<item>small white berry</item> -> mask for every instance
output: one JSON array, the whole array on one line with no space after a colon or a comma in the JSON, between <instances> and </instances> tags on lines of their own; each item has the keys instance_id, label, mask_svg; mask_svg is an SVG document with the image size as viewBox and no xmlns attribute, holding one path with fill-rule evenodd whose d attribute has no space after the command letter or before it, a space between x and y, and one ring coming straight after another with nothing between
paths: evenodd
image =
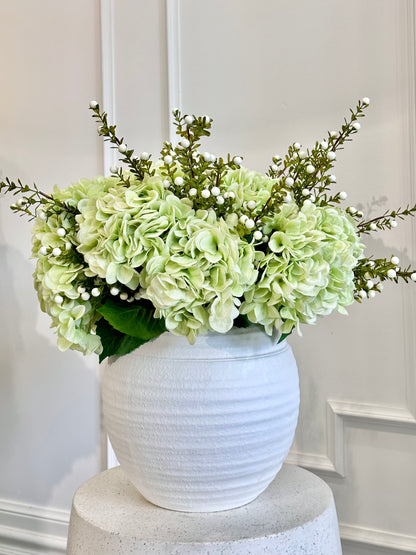
<instances>
[{"instance_id":1,"label":"small white berry","mask_svg":"<svg viewBox=\"0 0 416 555\"><path fill-rule=\"evenodd\" d=\"M295 152L292 154L292 158L296 160L297 158L298 160L299 156L297 152Z\"/></svg>"},{"instance_id":2,"label":"small white berry","mask_svg":"<svg viewBox=\"0 0 416 555\"><path fill-rule=\"evenodd\" d=\"M56 296L55 294L54 301L58 304L62 304L63 300L64 300L62 296L58 294Z\"/></svg>"},{"instance_id":3,"label":"small white berry","mask_svg":"<svg viewBox=\"0 0 416 555\"><path fill-rule=\"evenodd\" d=\"M215 155L211 154L210 155L210 162L214 163L215 161L216 163L217 157Z\"/></svg>"},{"instance_id":4,"label":"small white berry","mask_svg":"<svg viewBox=\"0 0 416 555\"><path fill-rule=\"evenodd\" d=\"M357 209L355 207L351 206L347 209L350 213L350 214L354 215L357 211Z\"/></svg>"},{"instance_id":5,"label":"small white berry","mask_svg":"<svg viewBox=\"0 0 416 555\"><path fill-rule=\"evenodd\" d=\"M70 250L72 248L72 244L68 241L66 241L65 244L65 248L66 250Z\"/></svg>"},{"instance_id":6,"label":"small white berry","mask_svg":"<svg viewBox=\"0 0 416 555\"><path fill-rule=\"evenodd\" d=\"M228 197L232 199L236 198L235 197L235 193L233 191L229 191L228 193Z\"/></svg>"},{"instance_id":7,"label":"small white berry","mask_svg":"<svg viewBox=\"0 0 416 555\"><path fill-rule=\"evenodd\" d=\"M261 240L263 236L261 231L260 230L256 230L255 232L254 230L253 236L255 240Z\"/></svg>"},{"instance_id":8,"label":"small white berry","mask_svg":"<svg viewBox=\"0 0 416 555\"><path fill-rule=\"evenodd\" d=\"M304 203L303 201L303 206L310 206L312 204L310 200L309 199L305 199Z\"/></svg>"},{"instance_id":9,"label":"small white berry","mask_svg":"<svg viewBox=\"0 0 416 555\"><path fill-rule=\"evenodd\" d=\"M292 198L290 194L291 193L287 193L284 198L283 197L284 202L288 203L291 202Z\"/></svg>"},{"instance_id":10,"label":"small white berry","mask_svg":"<svg viewBox=\"0 0 416 555\"><path fill-rule=\"evenodd\" d=\"M210 123L211 122L211 118L208 116L206 115L202 117L205 119L206 123Z\"/></svg>"},{"instance_id":11,"label":"small white berry","mask_svg":"<svg viewBox=\"0 0 416 555\"><path fill-rule=\"evenodd\" d=\"M366 287L369 289L372 289L374 286L374 282L372 280L368 280L366 283Z\"/></svg>"},{"instance_id":12,"label":"small white berry","mask_svg":"<svg viewBox=\"0 0 416 555\"><path fill-rule=\"evenodd\" d=\"M392 256L391 259L391 263L395 265L397 265L401 262L400 261L399 257L395 256Z\"/></svg>"},{"instance_id":13,"label":"small white berry","mask_svg":"<svg viewBox=\"0 0 416 555\"><path fill-rule=\"evenodd\" d=\"M60 256L62 252L60 248L59 247L55 247L52 251L52 255L55 257Z\"/></svg>"},{"instance_id":14,"label":"small white berry","mask_svg":"<svg viewBox=\"0 0 416 555\"><path fill-rule=\"evenodd\" d=\"M358 131L359 129L360 131L361 127L360 123L356 122L355 121L352 125L353 128Z\"/></svg>"},{"instance_id":15,"label":"small white berry","mask_svg":"<svg viewBox=\"0 0 416 555\"><path fill-rule=\"evenodd\" d=\"M363 218L364 215L362 211L357 211L357 215L359 218Z\"/></svg>"},{"instance_id":16,"label":"small white berry","mask_svg":"<svg viewBox=\"0 0 416 555\"><path fill-rule=\"evenodd\" d=\"M329 178L329 182L334 183L338 180L337 179L335 175L334 174L330 174L328 180Z\"/></svg>"},{"instance_id":17,"label":"small white berry","mask_svg":"<svg viewBox=\"0 0 416 555\"><path fill-rule=\"evenodd\" d=\"M331 131L330 134L331 137L333 138L337 137L338 133L337 131Z\"/></svg>"},{"instance_id":18,"label":"small white berry","mask_svg":"<svg viewBox=\"0 0 416 555\"><path fill-rule=\"evenodd\" d=\"M314 173L315 169L316 168L312 165L310 164L306 167L306 171L309 175L310 174Z\"/></svg>"},{"instance_id":19,"label":"small white berry","mask_svg":"<svg viewBox=\"0 0 416 555\"><path fill-rule=\"evenodd\" d=\"M272 172L276 173L278 170L278 166L276 164L272 164L271 167L270 166Z\"/></svg>"},{"instance_id":20,"label":"small white berry","mask_svg":"<svg viewBox=\"0 0 416 555\"><path fill-rule=\"evenodd\" d=\"M63 228L58 228L57 231L57 235L61 237L64 237L66 234L66 230Z\"/></svg>"},{"instance_id":21,"label":"small white berry","mask_svg":"<svg viewBox=\"0 0 416 555\"><path fill-rule=\"evenodd\" d=\"M140 159L143 161L145 161L149 160L150 156L150 154L146 152L142 152L140 155Z\"/></svg>"},{"instance_id":22,"label":"small white berry","mask_svg":"<svg viewBox=\"0 0 416 555\"><path fill-rule=\"evenodd\" d=\"M412 281L415 281L416 283L416 272L413 272L410 277Z\"/></svg>"},{"instance_id":23,"label":"small white berry","mask_svg":"<svg viewBox=\"0 0 416 555\"><path fill-rule=\"evenodd\" d=\"M190 141L187 139L185 138L181 140L179 144L183 147L186 148L188 148L190 145Z\"/></svg>"},{"instance_id":24,"label":"small white berry","mask_svg":"<svg viewBox=\"0 0 416 555\"><path fill-rule=\"evenodd\" d=\"M398 222L395 220L391 220L391 222L390 223L392 228L396 228L398 226Z\"/></svg>"},{"instance_id":25,"label":"small white berry","mask_svg":"<svg viewBox=\"0 0 416 555\"><path fill-rule=\"evenodd\" d=\"M359 296L364 299L365 298L367 298L367 294L365 290L360 290L359 292Z\"/></svg>"},{"instance_id":26,"label":"small white berry","mask_svg":"<svg viewBox=\"0 0 416 555\"><path fill-rule=\"evenodd\" d=\"M134 299L136 300L140 300L141 298L141 294L138 290L134 295Z\"/></svg>"},{"instance_id":27,"label":"small white berry","mask_svg":"<svg viewBox=\"0 0 416 555\"><path fill-rule=\"evenodd\" d=\"M249 218L245 222L245 227L248 229L252 229L255 225L255 224L254 220Z\"/></svg>"},{"instance_id":28,"label":"small white berry","mask_svg":"<svg viewBox=\"0 0 416 555\"><path fill-rule=\"evenodd\" d=\"M305 188L302 191L302 195L305 196L309 196L311 195L311 191L309 189Z\"/></svg>"},{"instance_id":29,"label":"small white berry","mask_svg":"<svg viewBox=\"0 0 416 555\"><path fill-rule=\"evenodd\" d=\"M336 153L332 151L331 151L327 153L327 156L328 160L332 161L336 159Z\"/></svg>"},{"instance_id":30,"label":"small white berry","mask_svg":"<svg viewBox=\"0 0 416 555\"><path fill-rule=\"evenodd\" d=\"M197 189L195 188L191 188L189 191L189 196L196 196L197 194Z\"/></svg>"},{"instance_id":31,"label":"small white berry","mask_svg":"<svg viewBox=\"0 0 416 555\"><path fill-rule=\"evenodd\" d=\"M266 243L269 241L269 236L265 235L264 235L262 240L265 244Z\"/></svg>"},{"instance_id":32,"label":"small white berry","mask_svg":"<svg viewBox=\"0 0 416 555\"><path fill-rule=\"evenodd\" d=\"M217 196L220 195L220 189L216 186L215 186L211 188L211 193L213 196Z\"/></svg>"},{"instance_id":33,"label":"small white berry","mask_svg":"<svg viewBox=\"0 0 416 555\"><path fill-rule=\"evenodd\" d=\"M85 301L88 301L90 298L90 294L87 292L85 292L81 294L81 299Z\"/></svg>"},{"instance_id":34,"label":"small white berry","mask_svg":"<svg viewBox=\"0 0 416 555\"><path fill-rule=\"evenodd\" d=\"M206 199L210 197L210 191L207 189L203 189L201 193L201 196Z\"/></svg>"},{"instance_id":35,"label":"small white berry","mask_svg":"<svg viewBox=\"0 0 416 555\"><path fill-rule=\"evenodd\" d=\"M111 174L115 174L118 173L119 168L116 166L111 166L110 168L110 172Z\"/></svg>"},{"instance_id":36,"label":"small white berry","mask_svg":"<svg viewBox=\"0 0 416 555\"><path fill-rule=\"evenodd\" d=\"M295 150L299 150L301 147L300 143L296 142L295 142L293 146L293 147Z\"/></svg>"},{"instance_id":37,"label":"small white berry","mask_svg":"<svg viewBox=\"0 0 416 555\"><path fill-rule=\"evenodd\" d=\"M289 187L293 185L294 183L294 179L291 177L287 177L285 180L285 185L289 186Z\"/></svg>"},{"instance_id":38,"label":"small white berry","mask_svg":"<svg viewBox=\"0 0 416 555\"><path fill-rule=\"evenodd\" d=\"M344 191L343 191L339 193L339 197L341 200L345 200L347 197L348 196L346 192Z\"/></svg>"},{"instance_id":39,"label":"small white berry","mask_svg":"<svg viewBox=\"0 0 416 555\"><path fill-rule=\"evenodd\" d=\"M300 151L298 154L300 159L303 160L307 158L307 156L308 156L306 151Z\"/></svg>"},{"instance_id":40,"label":"small white berry","mask_svg":"<svg viewBox=\"0 0 416 555\"><path fill-rule=\"evenodd\" d=\"M120 293L120 299L123 300L127 300L129 295L125 292L121 292L123 293Z\"/></svg>"},{"instance_id":41,"label":"small white berry","mask_svg":"<svg viewBox=\"0 0 416 555\"><path fill-rule=\"evenodd\" d=\"M393 269L389 269L387 273L387 277L392 279L393 277L394 279L397 275L395 270Z\"/></svg>"},{"instance_id":42,"label":"small white berry","mask_svg":"<svg viewBox=\"0 0 416 555\"><path fill-rule=\"evenodd\" d=\"M120 292L118 288L116 287L112 287L110 290L110 294L114 296L117 296L119 293Z\"/></svg>"},{"instance_id":43,"label":"small white berry","mask_svg":"<svg viewBox=\"0 0 416 555\"><path fill-rule=\"evenodd\" d=\"M256 201L252 200L250 200L247 204L247 208L251 210L254 210L255 209L257 204Z\"/></svg>"},{"instance_id":44,"label":"small white berry","mask_svg":"<svg viewBox=\"0 0 416 555\"><path fill-rule=\"evenodd\" d=\"M101 295L99 288L95 287L91 290L91 294L93 297L97 297Z\"/></svg>"},{"instance_id":45,"label":"small white berry","mask_svg":"<svg viewBox=\"0 0 416 555\"><path fill-rule=\"evenodd\" d=\"M134 301L134 297L132 296L133 297L128 297L127 300L128 303L132 303Z\"/></svg>"},{"instance_id":46,"label":"small white berry","mask_svg":"<svg viewBox=\"0 0 416 555\"><path fill-rule=\"evenodd\" d=\"M41 220L45 221L47 220L47 216L45 212L43 210L39 210L37 211L37 215Z\"/></svg>"},{"instance_id":47,"label":"small white berry","mask_svg":"<svg viewBox=\"0 0 416 555\"><path fill-rule=\"evenodd\" d=\"M98 107L98 102L94 100L91 100L89 104L90 108L94 109Z\"/></svg>"},{"instance_id":48,"label":"small white berry","mask_svg":"<svg viewBox=\"0 0 416 555\"><path fill-rule=\"evenodd\" d=\"M123 154L126 153L127 149L127 145L123 143L121 144L120 144L118 148L119 152Z\"/></svg>"},{"instance_id":49,"label":"small white berry","mask_svg":"<svg viewBox=\"0 0 416 555\"><path fill-rule=\"evenodd\" d=\"M377 227L375 223L371 223L370 226L370 230L372 231L376 231L377 229Z\"/></svg>"},{"instance_id":50,"label":"small white berry","mask_svg":"<svg viewBox=\"0 0 416 555\"><path fill-rule=\"evenodd\" d=\"M171 184L169 180L165 179L163 182L164 187L166 188L170 188Z\"/></svg>"},{"instance_id":51,"label":"small white berry","mask_svg":"<svg viewBox=\"0 0 416 555\"><path fill-rule=\"evenodd\" d=\"M182 186L184 182L183 178L179 176L174 179L174 184L178 186Z\"/></svg>"},{"instance_id":52,"label":"small white berry","mask_svg":"<svg viewBox=\"0 0 416 555\"><path fill-rule=\"evenodd\" d=\"M241 215L239 219L242 224L243 222L243 224L249 219L247 215L243 214L244 215Z\"/></svg>"},{"instance_id":53,"label":"small white berry","mask_svg":"<svg viewBox=\"0 0 416 555\"><path fill-rule=\"evenodd\" d=\"M16 202L16 205L19 207L21 207L26 204L27 200L23 198L19 198Z\"/></svg>"},{"instance_id":54,"label":"small white berry","mask_svg":"<svg viewBox=\"0 0 416 555\"><path fill-rule=\"evenodd\" d=\"M368 293L368 297L370 298L374 298L376 294L377 293L373 290L370 290Z\"/></svg>"},{"instance_id":55,"label":"small white berry","mask_svg":"<svg viewBox=\"0 0 416 555\"><path fill-rule=\"evenodd\" d=\"M211 159L211 154L207 152L204 152L203 155L204 160L207 162L209 162Z\"/></svg>"},{"instance_id":56,"label":"small white berry","mask_svg":"<svg viewBox=\"0 0 416 555\"><path fill-rule=\"evenodd\" d=\"M86 290L86 288L82 286L78 286L77 291L77 292L81 294L85 292Z\"/></svg>"},{"instance_id":57,"label":"small white berry","mask_svg":"<svg viewBox=\"0 0 416 555\"><path fill-rule=\"evenodd\" d=\"M186 116L185 116L184 120L187 125L191 125L192 124L194 120L193 116L189 115L188 115Z\"/></svg>"},{"instance_id":58,"label":"small white berry","mask_svg":"<svg viewBox=\"0 0 416 555\"><path fill-rule=\"evenodd\" d=\"M242 158L238 156L235 156L233 159L234 164L238 165L237 166L241 165L242 161Z\"/></svg>"},{"instance_id":59,"label":"small white berry","mask_svg":"<svg viewBox=\"0 0 416 555\"><path fill-rule=\"evenodd\" d=\"M216 199L217 204L220 205L224 204L225 201L223 196L219 195Z\"/></svg>"},{"instance_id":60,"label":"small white berry","mask_svg":"<svg viewBox=\"0 0 416 555\"><path fill-rule=\"evenodd\" d=\"M311 195L309 198L309 199L312 203L316 201L316 197L315 195Z\"/></svg>"},{"instance_id":61,"label":"small white berry","mask_svg":"<svg viewBox=\"0 0 416 555\"><path fill-rule=\"evenodd\" d=\"M328 147L328 143L326 141L322 141L320 144L322 148L326 150Z\"/></svg>"},{"instance_id":62,"label":"small white berry","mask_svg":"<svg viewBox=\"0 0 416 555\"><path fill-rule=\"evenodd\" d=\"M165 164L169 164L168 165L172 163L173 161L173 159L171 155L166 155L163 160L164 160Z\"/></svg>"},{"instance_id":63,"label":"small white berry","mask_svg":"<svg viewBox=\"0 0 416 555\"><path fill-rule=\"evenodd\" d=\"M364 97L363 99L362 97L362 103L368 106L370 103L370 99L368 97Z\"/></svg>"},{"instance_id":64,"label":"small white berry","mask_svg":"<svg viewBox=\"0 0 416 555\"><path fill-rule=\"evenodd\" d=\"M39 254L44 256L47 255L48 251L48 248L46 246L42 246L39 250Z\"/></svg>"},{"instance_id":65,"label":"small white berry","mask_svg":"<svg viewBox=\"0 0 416 555\"><path fill-rule=\"evenodd\" d=\"M375 262L372 260L371 259L368 263L371 268L373 268L375 266Z\"/></svg>"}]
</instances>

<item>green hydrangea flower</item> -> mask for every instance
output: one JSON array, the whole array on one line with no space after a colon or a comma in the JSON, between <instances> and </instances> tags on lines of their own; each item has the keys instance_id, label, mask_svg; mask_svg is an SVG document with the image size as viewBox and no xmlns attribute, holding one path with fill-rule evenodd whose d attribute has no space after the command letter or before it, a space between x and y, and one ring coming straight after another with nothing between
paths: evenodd
<instances>
[{"instance_id":1,"label":"green hydrangea flower","mask_svg":"<svg viewBox=\"0 0 416 555\"><path fill-rule=\"evenodd\" d=\"M223 180L223 186L230 192L235 193L234 208L240 208L244 202L254 201L260 206L265 204L269 197L273 185L275 181L268 177L262 174L242 167L241 169L228 171Z\"/></svg>"},{"instance_id":2,"label":"green hydrangea flower","mask_svg":"<svg viewBox=\"0 0 416 555\"><path fill-rule=\"evenodd\" d=\"M284 333L289 333L295 326L299 328L300 323L314 324L319 316L329 315L335 309L346 314L345 307L353 302L354 282L353 269L362 256L364 247L359 240L354 221L343 211L335 207L326 206L320 207L306 202L300 210L295 203L290 203L282 206L276 216L265 221L264 231L269 237L269 254L258 253L259 280L245 294L245 299L240 309L254 323L262 324L270 336L275 328Z\"/></svg>"},{"instance_id":3,"label":"green hydrangea flower","mask_svg":"<svg viewBox=\"0 0 416 555\"><path fill-rule=\"evenodd\" d=\"M106 280L108 284L121 283L134 290L138 287L140 267L165 247L163 237L176 222L193 211L187 202L182 201L167 191L160 176L145 176L142 182L135 181L132 176L130 187L119 184L108 189L107 193L99 197L84 198L77 204L80 214L77 218L79 229L77 237L79 244L78 251L82 253L92 273Z\"/></svg>"},{"instance_id":4,"label":"green hydrangea flower","mask_svg":"<svg viewBox=\"0 0 416 555\"><path fill-rule=\"evenodd\" d=\"M233 326L233 321L238 315L239 298L249 286L253 284L257 276L257 272L254 267L254 247L241 240L238 234L229 229L223 219L217 218L213 210L204 211L200 210L175 224L168 232L164 246L157 255L149 259L141 275L141 286L146 290L145 297L151 301L156 308L156 316L165 318L167 330L179 335L186 335L192 343L198 333L210 330L225 333Z\"/></svg>"},{"instance_id":5,"label":"green hydrangea flower","mask_svg":"<svg viewBox=\"0 0 416 555\"><path fill-rule=\"evenodd\" d=\"M100 339L95 333L95 324L99 317L95 310L92 302L82 300L78 291L78 285L91 275L74 249L76 242L75 231L70 217L66 212L50 215L46 221L37 217L33 229L32 254L37 260L36 269L33 276L41 309L52 317L52 327L55 327L58 335L58 346L62 351L69 348L82 351L84 354L99 353L103 350Z\"/></svg>"}]
</instances>

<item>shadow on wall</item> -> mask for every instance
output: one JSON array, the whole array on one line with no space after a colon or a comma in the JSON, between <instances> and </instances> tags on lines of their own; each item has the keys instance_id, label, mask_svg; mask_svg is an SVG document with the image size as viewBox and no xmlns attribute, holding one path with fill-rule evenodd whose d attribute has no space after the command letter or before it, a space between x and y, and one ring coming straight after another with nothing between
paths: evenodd
<instances>
[{"instance_id":1,"label":"shadow on wall","mask_svg":"<svg viewBox=\"0 0 416 555\"><path fill-rule=\"evenodd\" d=\"M84 481L99 471L99 398L98 361L93 365L76 352L70 351L62 353L56 348L54 332L47 330L49 317L40 313L32 280L33 266L16 248L0 245L0 262L3 277L0 286L0 301L2 309L2 319L0 339L1 360L0 383L0 440L1 450L0 497L18 502L46 505L52 501L55 507L69 509L74 490Z\"/></svg>"}]
</instances>

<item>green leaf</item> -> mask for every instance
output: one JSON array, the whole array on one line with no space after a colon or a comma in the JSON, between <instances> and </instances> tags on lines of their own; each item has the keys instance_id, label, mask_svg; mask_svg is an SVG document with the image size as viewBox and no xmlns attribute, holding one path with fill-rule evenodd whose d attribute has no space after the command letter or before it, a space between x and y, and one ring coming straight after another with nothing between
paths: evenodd
<instances>
[{"instance_id":1,"label":"green leaf","mask_svg":"<svg viewBox=\"0 0 416 555\"><path fill-rule=\"evenodd\" d=\"M154 318L154 309L150 302L143 301L139 304L135 304L131 305L108 298L102 306L97 310L113 328L126 335L140 339L145 342L158 336L166 330L164 320Z\"/></svg>"},{"instance_id":2,"label":"green leaf","mask_svg":"<svg viewBox=\"0 0 416 555\"><path fill-rule=\"evenodd\" d=\"M100 363L107 357L114 355L123 355L132 351L146 342L146 340L142 340L138 338L126 335L116 330L103 318L97 322L97 335L99 335L103 346L103 350L99 357L99 361Z\"/></svg>"},{"instance_id":3,"label":"green leaf","mask_svg":"<svg viewBox=\"0 0 416 555\"><path fill-rule=\"evenodd\" d=\"M234 326L240 328L247 328L252 324L248 318L247 315L241 314L234 320Z\"/></svg>"},{"instance_id":4,"label":"green leaf","mask_svg":"<svg viewBox=\"0 0 416 555\"><path fill-rule=\"evenodd\" d=\"M279 339L277 344L281 343L282 342L289 336L290 336L293 330L293 327L292 330L290 332L286 333L282 333Z\"/></svg>"}]
</instances>

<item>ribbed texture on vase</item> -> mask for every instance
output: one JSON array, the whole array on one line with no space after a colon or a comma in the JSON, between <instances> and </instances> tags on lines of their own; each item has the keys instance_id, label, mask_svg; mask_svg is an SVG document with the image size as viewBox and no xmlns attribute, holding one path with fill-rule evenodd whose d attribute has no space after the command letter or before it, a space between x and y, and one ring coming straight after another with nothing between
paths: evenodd
<instances>
[{"instance_id":1,"label":"ribbed texture on vase","mask_svg":"<svg viewBox=\"0 0 416 555\"><path fill-rule=\"evenodd\" d=\"M104 365L102 390L105 424L113 447L123 470L142 495L155 504L170 509L195 512L225 510L248 503L259 495L275 477L287 455L294 436L298 416L299 390L296 364L290 347L284 342L274 346L264 332L248 329L225 335L203 336L190 348L183 344L182 339L166 334L131 353Z\"/></svg>"}]
</instances>

